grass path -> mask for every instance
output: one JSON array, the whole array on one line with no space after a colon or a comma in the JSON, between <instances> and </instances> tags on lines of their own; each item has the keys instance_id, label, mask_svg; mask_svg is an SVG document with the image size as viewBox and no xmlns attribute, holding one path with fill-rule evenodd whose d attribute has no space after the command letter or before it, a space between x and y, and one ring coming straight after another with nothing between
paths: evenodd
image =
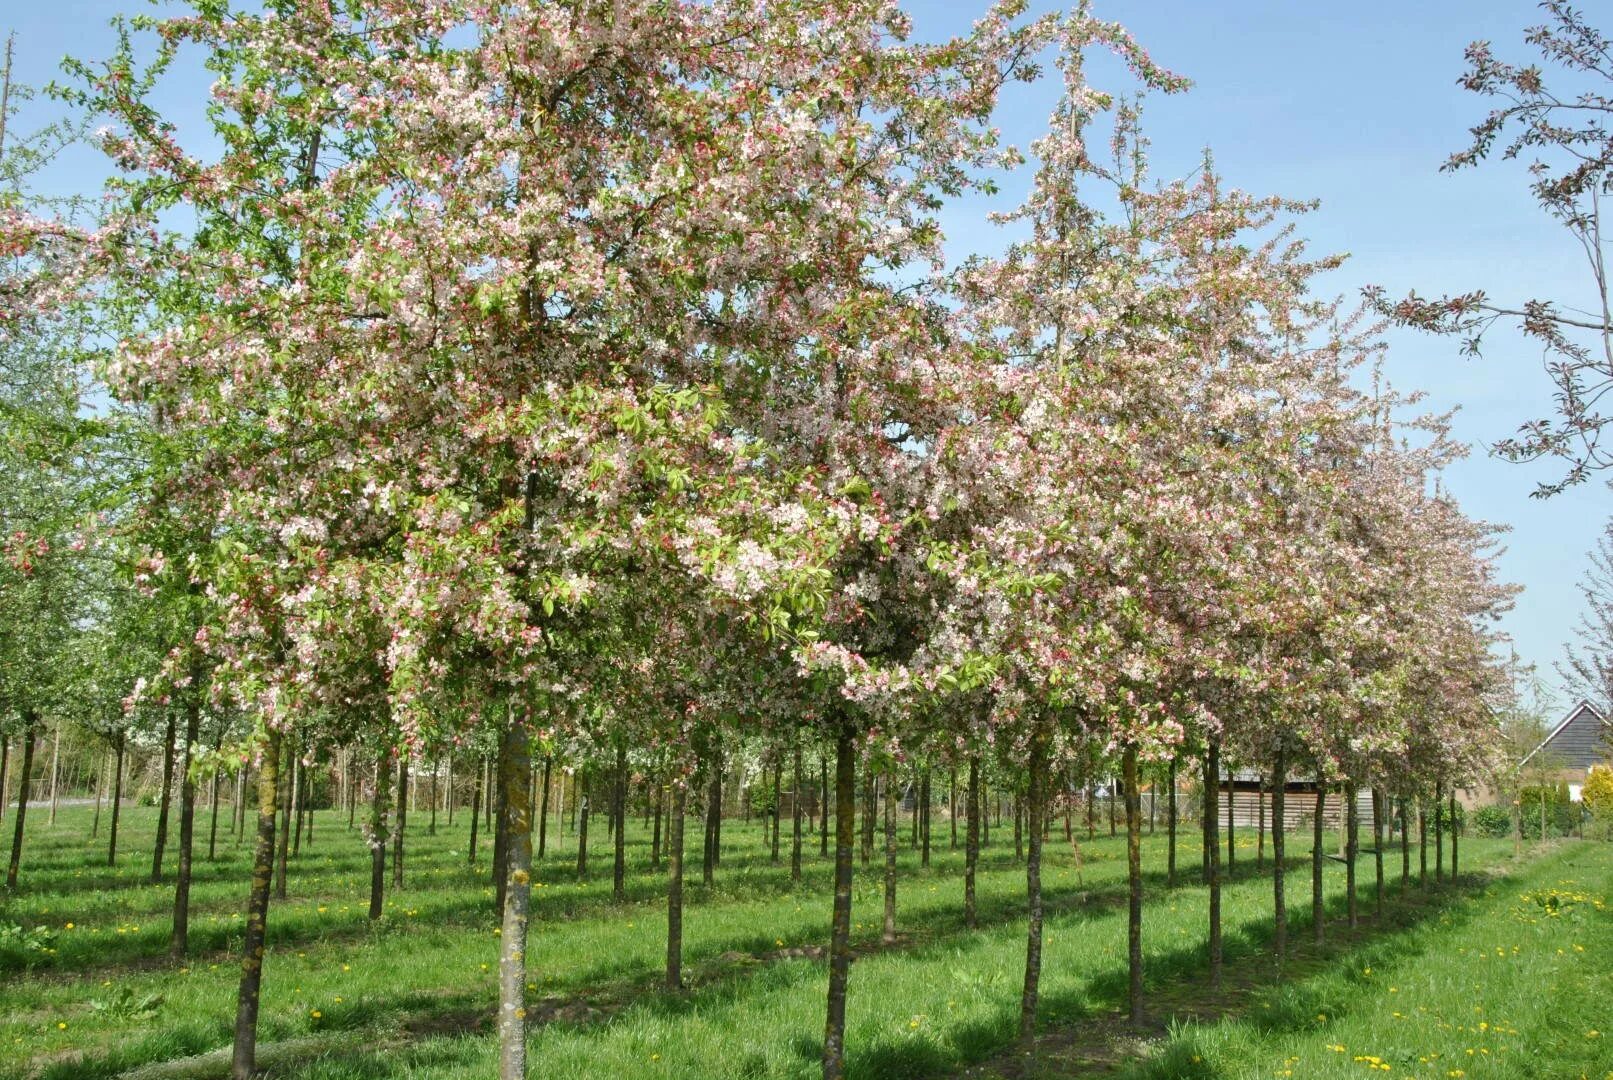
<instances>
[{"instance_id":1,"label":"grass path","mask_svg":"<svg viewBox=\"0 0 1613 1080\"><path fill-rule=\"evenodd\" d=\"M660 876L646 872L647 843L630 828L629 903L612 905L601 829L590 883L577 882L570 837L555 834L535 892L532 1058L545 1077L811 1077L817 1072L825 978L818 948L826 937L830 868L811 845L806 881L792 890L786 869L769 863L755 833L734 823L715 889L691 889L685 943L695 986L679 996L657 990L665 934ZM1344 951L1302 958L1281 990L1268 987L1269 879L1253 877L1252 844L1226 894L1230 991L1208 1005L1196 989L1203 962L1206 897L1194 884L1169 891L1151 874L1144 927L1151 994L1159 1010L1208 1021L1178 1030L1119 1031L1111 1018L1124 992L1123 839L1091 842L1079 880L1067 846L1050 843L1044 1015L1049 1037L1033 1068L1054 1077L1129 1067L1151 1054L1142 1076L1365 1075L1354 1055L1388 1056L1344 1030L1391 962L1373 950L1427 948L1475 923L1468 906L1493 903L1517 882L1501 881L1395 909L1394 925ZM392 895L380 924L364 918L368 852L333 814L320 815L317 844L292 867L290 901L273 905L262 1031L272 1076L316 1080L485 1078L491 1071L496 936L484 874L465 867L465 823L430 838L412 818L408 889ZM43 949L0 952L0 1011L0 1079L85 1080L129 1074L149 1079L222 1075L216 1051L229 1043L246 851L226 845L195 886L197 955L183 967L164 960L171 886L148 886L151 812L128 814L130 854L109 870L85 837L88 811L66 809L54 830L31 829L24 892L0 900L0 923L49 928ZM847 1042L854 1077L931 1077L989 1062L988 1075L1025 1075L1025 1062L1002 1054L1013 1038L1023 957L1023 872L998 838L980 880L983 929L970 935L961 926L961 856L945 848L927 872L904 846L897 946L879 947L877 872L860 873ZM1566 848L1525 869L1581 881L1585 896L1534 929L1546 935L1581 919L1606 933L1607 848L1583 868L1546 869L1579 856ZM1464 841L1464 867L1478 871L1504 861L1507 844ZM1563 972L1609 952L1587 931L1583 953L1553 954ZM1562 1058L1598 1080L1596 1050ZM1308 868L1293 864L1289 885L1297 899L1308 895ZM1180 865L1197 867L1196 833L1179 839ZM1163 866L1164 834L1147 841L1144 865ZM1339 907L1342 871L1330 863L1329 884ZM1374 975L1348 974L1358 958Z\"/></svg>"}]
</instances>

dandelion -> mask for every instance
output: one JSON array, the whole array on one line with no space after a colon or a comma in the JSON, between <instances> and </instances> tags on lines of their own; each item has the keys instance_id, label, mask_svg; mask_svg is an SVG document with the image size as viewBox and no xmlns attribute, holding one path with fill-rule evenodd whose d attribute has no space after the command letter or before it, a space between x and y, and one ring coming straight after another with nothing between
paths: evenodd
<instances>
[{"instance_id":1,"label":"dandelion","mask_svg":"<svg viewBox=\"0 0 1613 1080\"><path fill-rule=\"evenodd\" d=\"M319 1009L310 1010L310 1017L315 1020L322 1018L322 1013Z\"/></svg>"}]
</instances>

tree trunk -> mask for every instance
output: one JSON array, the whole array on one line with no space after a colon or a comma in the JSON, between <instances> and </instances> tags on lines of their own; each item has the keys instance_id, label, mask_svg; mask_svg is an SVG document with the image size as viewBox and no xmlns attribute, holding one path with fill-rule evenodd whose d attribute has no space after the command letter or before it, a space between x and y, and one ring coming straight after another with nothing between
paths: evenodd
<instances>
[{"instance_id":1,"label":"tree trunk","mask_svg":"<svg viewBox=\"0 0 1613 1080\"><path fill-rule=\"evenodd\" d=\"M154 884L162 880L162 864L166 846L171 795L172 765L176 733L173 711L169 709L166 727L163 752L160 802L150 882Z\"/></svg>"},{"instance_id":2,"label":"tree trunk","mask_svg":"<svg viewBox=\"0 0 1613 1080\"><path fill-rule=\"evenodd\" d=\"M1126 806L1129 908L1128 913L1128 1000L1130 1022L1140 1024L1143 1020L1143 971L1142 932L1143 888L1141 854L1141 796L1138 778L1138 754L1135 745L1127 745L1123 758L1123 776Z\"/></svg>"},{"instance_id":3,"label":"tree trunk","mask_svg":"<svg viewBox=\"0 0 1613 1080\"><path fill-rule=\"evenodd\" d=\"M59 720L55 729L51 764L48 826L53 827L56 820L58 804L59 766L62 724Z\"/></svg>"},{"instance_id":4,"label":"tree trunk","mask_svg":"<svg viewBox=\"0 0 1613 1080\"><path fill-rule=\"evenodd\" d=\"M303 827L303 806L304 802L303 791L306 781L306 770L298 759L293 759L291 769L291 778L289 802L294 824L291 834L291 856L299 856Z\"/></svg>"},{"instance_id":5,"label":"tree trunk","mask_svg":"<svg viewBox=\"0 0 1613 1080\"><path fill-rule=\"evenodd\" d=\"M1449 789L1448 802L1451 848L1451 879L1453 883L1457 880L1459 868L1459 826L1457 814L1458 805L1454 785Z\"/></svg>"},{"instance_id":6,"label":"tree trunk","mask_svg":"<svg viewBox=\"0 0 1613 1080\"><path fill-rule=\"evenodd\" d=\"M486 772L485 767L476 771L473 778L473 788L470 806L470 828L467 857L468 866L475 867L478 843L478 828L481 817L481 806L483 795L483 783Z\"/></svg>"},{"instance_id":7,"label":"tree trunk","mask_svg":"<svg viewBox=\"0 0 1613 1080\"><path fill-rule=\"evenodd\" d=\"M371 879L368 917L372 920L380 919L383 911L386 859L388 838L388 800L391 772L388 767L387 754L384 750L378 753L375 771L375 785L372 800L368 839L371 852Z\"/></svg>"},{"instance_id":8,"label":"tree trunk","mask_svg":"<svg viewBox=\"0 0 1613 1080\"><path fill-rule=\"evenodd\" d=\"M191 772L192 748L200 736L200 703L193 698L186 706L185 746L182 759L180 820L178 864L169 955L177 961L188 953L188 911L193 861L196 788ZM198 691L193 672L192 691Z\"/></svg>"},{"instance_id":9,"label":"tree trunk","mask_svg":"<svg viewBox=\"0 0 1613 1080\"><path fill-rule=\"evenodd\" d=\"M652 870L659 870L661 864L663 837L663 825L665 790L658 787L654 795L653 818L652 847L651 858Z\"/></svg>"},{"instance_id":10,"label":"tree trunk","mask_svg":"<svg viewBox=\"0 0 1613 1080\"><path fill-rule=\"evenodd\" d=\"M824 857L828 855L828 842L829 832L828 825L830 801L829 792L827 750L820 754L820 799L819 832L820 856Z\"/></svg>"},{"instance_id":11,"label":"tree trunk","mask_svg":"<svg viewBox=\"0 0 1613 1080\"><path fill-rule=\"evenodd\" d=\"M283 901L286 897L286 885L289 838L291 832L290 823L292 804L290 784L277 784L280 790L281 822L278 832L275 885L275 898ZM295 777L298 748L294 742L288 746L293 776Z\"/></svg>"},{"instance_id":12,"label":"tree trunk","mask_svg":"<svg viewBox=\"0 0 1613 1080\"><path fill-rule=\"evenodd\" d=\"M926 868L930 867L932 810L931 771L930 767L926 765L921 776L919 796L921 811L920 833L921 845L921 867Z\"/></svg>"},{"instance_id":13,"label":"tree trunk","mask_svg":"<svg viewBox=\"0 0 1613 1080\"><path fill-rule=\"evenodd\" d=\"M1177 822L1178 818L1177 795L1177 758L1173 755L1169 762L1168 773L1168 782L1170 793L1167 811L1167 888L1174 889L1176 885L1177 841Z\"/></svg>"},{"instance_id":14,"label":"tree trunk","mask_svg":"<svg viewBox=\"0 0 1613 1080\"><path fill-rule=\"evenodd\" d=\"M25 820L29 799L34 752L35 730L38 721L34 714L28 712L24 717L22 735L23 757L19 774L18 795L18 804L13 824L13 841L9 860L6 883L7 889L13 891L17 889L24 835Z\"/></svg>"},{"instance_id":15,"label":"tree trunk","mask_svg":"<svg viewBox=\"0 0 1613 1080\"><path fill-rule=\"evenodd\" d=\"M1223 955L1221 913L1220 854L1217 833L1220 760L1219 739L1211 738L1208 742L1205 770L1207 837L1207 872L1209 891L1209 946L1210 982L1212 987L1220 988L1222 979Z\"/></svg>"},{"instance_id":16,"label":"tree trunk","mask_svg":"<svg viewBox=\"0 0 1613 1080\"><path fill-rule=\"evenodd\" d=\"M1227 796L1227 842L1226 871L1229 878L1235 873L1235 785L1230 768L1226 784Z\"/></svg>"},{"instance_id":17,"label":"tree trunk","mask_svg":"<svg viewBox=\"0 0 1613 1080\"><path fill-rule=\"evenodd\" d=\"M436 822L439 797L439 774L441 766L440 756L433 764L431 772L430 799L431 804L428 825L427 836L436 836Z\"/></svg>"},{"instance_id":18,"label":"tree trunk","mask_svg":"<svg viewBox=\"0 0 1613 1080\"><path fill-rule=\"evenodd\" d=\"M127 736L120 734L117 741L112 797L110 809L109 839L107 866L116 866L118 829L120 820L124 760Z\"/></svg>"},{"instance_id":19,"label":"tree trunk","mask_svg":"<svg viewBox=\"0 0 1613 1080\"><path fill-rule=\"evenodd\" d=\"M666 989L674 991L682 988L681 971L684 857L684 834L687 790L681 776L672 783L672 803L667 823L668 893L668 928L666 962Z\"/></svg>"},{"instance_id":20,"label":"tree trunk","mask_svg":"<svg viewBox=\"0 0 1613 1080\"><path fill-rule=\"evenodd\" d=\"M3 822L9 806L8 775L10 748L9 738L4 733L0 731L0 822Z\"/></svg>"},{"instance_id":21,"label":"tree trunk","mask_svg":"<svg viewBox=\"0 0 1613 1080\"><path fill-rule=\"evenodd\" d=\"M1313 827L1312 872L1312 912L1314 941L1319 946L1325 941L1325 911L1323 887L1324 827L1326 787L1322 779L1322 772L1318 761L1316 788L1315 815Z\"/></svg>"},{"instance_id":22,"label":"tree trunk","mask_svg":"<svg viewBox=\"0 0 1613 1080\"><path fill-rule=\"evenodd\" d=\"M1353 779L1346 783L1344 790L1346 822L1346 863L1347 925L1352 932L1358 928L1358 907L1356 863L1359 851L1358 792L1356 783Z\"/></svg>"},{"instance_id":23,"label":"tree trunk","mask_svg":"<svg viewBox=\"0 0 1613 1080\"><path fill-rule=\"evenodd\" d=\"M404 870L406 823L409 801L409 756L406 751L399 754L397 785L397 802L396 825L392 838L393 848L392 883L393 888L399 890L404 888L405 881Z\"/></svg>"},{"instance_id":24,"label":"tree trunk","mask_svg":"<svg viewBox=\"0 0 1613 1080\"><path fill-rule=\"evenodd\" d=\"M1264 867L1266 840L1266 794L1263 783L1259 779L1257 774L1257 871L1263 871Z\"/></svg>"},{"instance_id":25,"label":"tree trunk","mask_svg":"<svg viewBox=\"0 0 1613 1080\"><path fill-rule=\"evenodd\" d=\"M1371 789L1372 798L1374 865L1375 869L1374 914L1375 921L1381 922L1383 911L1384 889L1384 864L1383 855L1384 839L1382 818L1383 814L1384 800L1381 788L1375 785Z\"/></svg>"},{"instance_id":26,"label":"tree trunk","mask_svg":"<svg viewBox=\"0 0 1613 1080\"><path fill-rule=\"evenodd\" d=\"M256 1072L255 1049L268 911L276 845L276 822L280 799L278 783L281 736L272 732L264 745L257 778L258 821L243 947L243 959L234 1032L231 1074L233 1080L252 1080Z\"/></svg>"},{"instance_id":27,"label":"tree trunk","mask_svg":"<svg viewBox=\"0 0 1613 1080\"><path fill-rule=\"evenodd\" d=\"M782 752L774 752L773 785L773 800L771 830L771 844L770 861L776 865L780 860L782 792Z\"/></svg>"},{"instance_id":28,"label":"tree trunk","mask_svg":"<svg viewBox=\"0 0 1613 1080\"><path fill-rule=\"evenodd\" d=\"M977 928L976 878L980 844L980 796L979 759L977 752L970 755L966 804L967 821L965 847L965 923L967 928L972 930Z\"/></svg>"},{"instance_id":29,"label":"tree trunk","mask_svg":"<svg viewBox=\"0 0 1613 1080\"><path fill-rule=\"evenodd\" d=\"M223 734L222 727L215 742L215 759L212 773L210 799L211 803L208 860L212 862L216 860L216 845L220 798L220 774L217 757L222 745Z\"/></svg>"},{"instance_id":30,"label":"tree trunk","mask_svg":"<svg viewBox=\"0 0 1613 1080\"><path fill-rule=\"evenodd\" d=\"M107 763L104 751L97 767L96 777L94 813L92 824L92 840L98 839L102 805L105 795Z\"/></svg>"},{"instance_id":31,"label":"tree trunk","mask_svg":"<svg viewBox=\"0 0 1613 1080\"><path fill-rule=\"evenodd\" d=\"M896 832L897 800L896 787L891 776L885 776L884 781L884 829L885 851L884 884L884 916L882 940L887 945L895 942L896 897L897 836Z\"/></svg>"},{"instance_id":32,"label":"tree trunk","mask_svg":"<svg viewBox=\"0 0 1613 1080\"><path fill-rule=\"evenodd\" d=\"M1032 735L1029 764L1028 790L1025 809L1030 845L1029 855L1026 862L1027 900L1028 909L1026 958L1019 1023L1019 1041L1027 1045L1034 1041L1042 960L1043 924L1043 902L1041 882L1043 772L1045 767L1045 738L1039 731Z\"/></svg>"},{"instance_id":33,"label":"tree trunk","mask_svg":"<svg viewBox=\"0 0 1613 1080\"><path fill-rule=\"evenodd\" d=\"M861 862L865 869L869 866L872 856L875 828L877 779L872 768L865 765L863 784L862 831Z\"/></svg>"},{"instance_id":34,"label":"tree trunk","mask_svg":"<svg viewBox=\"0 0 1613 1080\"><path fill-rule=\"evenodd\" d=\"M1427 819L1423 798L1420 793L1417 797L1417 821L1419 833L1419 887L1426 889L1428 881L1427 836Z\"/></svg>"},{"instance_id":35,"label":"tree trunk","mask_svg":"<svg viewBox=\"0 0 1613 1080\"><path fill-rule=\"evenodd\" d=\"M532 771L529 735L524 726L512 720L503 737L499 780L506 877L500 941L498 1030L500 1047L499 1080L526 1080L526 1023L527 945L531 884L532 846L531 782Z\"/></svg>"},{"instance_id":36,"label":"tree trunk","mask_svg":"<svg viewBox=\"0 0 1613 1080\"><path fill-rule=\"evenodd\" d=\"M1403 895L1409 886L1410 868L1409 822L1408 799L1402 795L1398 800L1400 839L1401 861L1401 890Z\"/></svg>"},{"instance_id":37,"label":"tree trunk","mask_svg":"<svg viewBox=\"0 0 1613 1080\"><path fill-rule=\"evenodd\" d=\"M955 761L950 765L949 788L949 808L950 850L956 850L958 838L957 824L958 814L957 781L957 767Z\"/></svg>"},{"instance_id":38,"label":"tree trunk","mask_svg":"<svg viewBox=\"0 0 1613 1080\"><path fill-rule=\"evenodd\" d=\"M539 805L539 821L537 858L541 859L545 857L546 851L547 822L548 816L552 766L553 762L552 755L547 755L544 760L541 794ZM450 808L451 804L451 786L450 788ZM450 777L451 775L451 758L450 760Z\"/></svg>"},{"instance_id":39,"label":"tree trunk","mask_svg":"<svg viewBox=\"0 0 1613 1080\"><path fill-rule=\"evenodd\" d=\"M588 774L584 771L579 773L580 783L579 801L578 848L576 870L579 880L585 879L587 874L587 851L588 829L590 811L589 782Z\"/></svg>"},{"instance_id":40,"label":"tree trunk","mask_svg":"<svg viewBox=\"0 0 1613 1080\"><path fill-rule=\"evenodd\" d=\"M1024 856L1023 835L1023 825L1024 811L1023 800L1017 794L1014 799L1014 832L1015 854L1016 860L1023 860Z\"/></svg>"},{"instance_id":41,"label":"tree trunk","mask_svg":"<svg viewBox=\"0 0 1613 1080\"><path fill-rule=\"evenodd\" d=\"M1444 840L1445 824L1443 810L1443 782L1436 782L1435 792L1433 801L1435 832L1435 877L1436 883L1442 882L1444 877Z\"/></svg>"},{"instance_id":42,"label":"tree trunk","mask_svg":"<svg viewBox=\"0 0 1613 1080\"><path fill-rule=\"evenodd\" d=\"M853 848L855 840L855 740L849 724L843 723L837 737L835 797L836 836L827 1011L822 1063L822 1080L844 1080L844 1046L846 994L851 962L851 927Z\"/></svg>"},{"instance_id":43,"label":"tree trunk","mask_svg":"<svg viewBox=\"0 0 1613 1080\"><path fill-rule=\"evenodd\" d=\"M1273 861L1274 949L1280 971L1287 954L1287 920L1285 886L1286 792L1286 749L1280 745L1276 751L1271 783L1272 795L1272 847Z\"/></svg>"},{"instance_id":44,"label":"tree trunk","mask_svg":"<svg viewBox=\"0 0 1613 1080\"><path fill-rule=\"evenodd\" d=\"M793 762L791 877L792 882L798 883L801 879L802 870L803 818L802 794L803 788L803 767L801 746L798 735L794 740Z\"/></svg>"},{"instance_id":45,"label":"tree trunk","mask_svg":"<svg viewBox=\"0 0 1613 1080\"><path fill-rule=\"evenodd\" d=\"M618 903L625 902L625 845L627 766L626 748L624 744L617 747L614 792L614 812L616 827L614 836L613 899Z\"/></svg>"}]
</instances>

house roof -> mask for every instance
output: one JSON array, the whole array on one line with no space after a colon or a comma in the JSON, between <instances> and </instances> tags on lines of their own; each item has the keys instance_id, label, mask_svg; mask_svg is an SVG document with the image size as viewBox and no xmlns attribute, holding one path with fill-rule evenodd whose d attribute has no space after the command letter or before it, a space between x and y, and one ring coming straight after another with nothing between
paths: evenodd
<instances>
[{"instance_id":1,"label":"house roof","mask_svg":"<svg viewBox=\"0 0 1613 1080\"><path fill-rule=\"evenodd\" d=\"M1556 739L1575 721L1586 714L1596 719L1603 728L1613 728L1608 718L1598 709L1587 700L1581 699L1567 713L1561 722L1548 734L1546 738L1519 762L1520 769Z\"/></svg>"}]
</instances>

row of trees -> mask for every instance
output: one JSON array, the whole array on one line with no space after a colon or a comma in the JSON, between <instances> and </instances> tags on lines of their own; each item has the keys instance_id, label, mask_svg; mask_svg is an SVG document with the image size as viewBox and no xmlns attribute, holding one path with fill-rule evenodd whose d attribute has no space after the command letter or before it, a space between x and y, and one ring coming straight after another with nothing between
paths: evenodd
<instances>
[{"instance_id":1,"label":"row of trees","mask_svg":"<svg viewBox=\"0 0 1613 1080\"><path fill-rule=\"evenodd\" d=\"M720 807L728 754L759 746L794 779L823 745L835 861L823 1075L842 1076L858 784L924 763L962 770L971 911L982 770L999 770L1024 801L1029 918L1021 1032L1035 1032L1041 937L1040 846L1058 775L1118 773L1129 837L1131 1014L1141 1012L1141 777L1203 767L1213 979L1220 975L1217 777L1231 764L1332 787L1378 791L1386 806L1443 796L1485 766L1507 675L1491 658L1492 621L1511 599L1489 562L1495 529L1467 519L1432 479L1458 453L1444 426L1375 378L1376 329L1313 288L1338 259L1309 257L1292 232L1303 205L1228 189L1210 162L1181 182L1151 178L1138 106L1088 84L1086 52L1112 49L1146 90L1183 90L1120 29L1082 10L1036 18L1001 0L961 39L916 45L893 4L807 0L737 3L271 2L257 10L201 2L185 17L133 20L104 64L70 64L66 100L119 170L89 221L10 193L0 212L0 349L12 369L56 380L48 402L8 393L3 577L0 704L28 754L46 714L77 710L120 742L129 725L159 725L180 813L174 944L182 952L198 778L219 762L252 769L257 814L233 1069L251 1075L265 930L299 770L335 760L370 763L373 875L384 878L389 795L416 761L492 759L500 944L501 1076L522 1077L535 780L556 757L652 777L668 798L669 987L679 986L684 824L692 789ZM948 262L942 210L1020 159L989 125L1002 93L1049 68L1058 100L1000 254ZM158 104L196 53L212 73L209 139L187 147ZM1283 875L1274 875L1278 951L1285 949ZM894 918L893 839L887 825L887 922Z\"/></svg>"}]
</instances>

